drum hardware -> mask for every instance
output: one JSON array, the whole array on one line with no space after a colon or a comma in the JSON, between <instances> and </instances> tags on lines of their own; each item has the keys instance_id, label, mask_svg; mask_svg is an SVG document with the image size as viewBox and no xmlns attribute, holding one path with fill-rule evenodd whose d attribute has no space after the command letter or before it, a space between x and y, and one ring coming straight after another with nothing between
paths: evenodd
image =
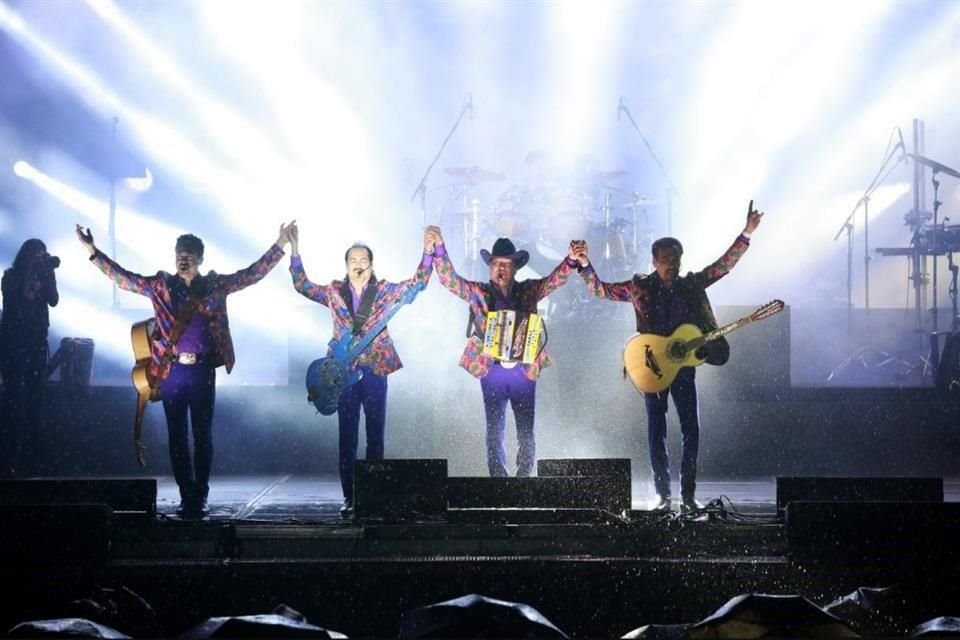
<instances>
[{"instance_id":1,"label":"drum hardware","mask_svg":"<svg viewBox=\"0 0 960 640\"><path fill-rule=\"evenodd\" d=\"M650 155L660 170L667 184L666 197L667 235L672 235L672 210L673 196L681 197L679 192L673 183L669 175L636 123L624 100L622 95L619 100L618 111L618 121L621 112L626 115L630 124L639 136Z\"/></svg>"},{"instance_id":2,"label":"drum hardware","mask_svg":"<svg viewBox=\"0 0 960 640\"><path fill-rule=\"evenodd\" d=\"M444 169L445 173L465 183L476 184L480 182L497 181L501 181L505 180L505 173L483 170L476 166L470 167L448 167Z\"/></svg>"},{"instance_id":3,"label":"drum hardware","mask_svg":"<svg viewBox=\"0 0 960 640\"><path fill-rule=\"evenodd\" d=\"M891 148L889 144L877 173L838 230L833 240L837 241L845 232L847 237L847 309L848 341L852 343L854 334L853 325L852 275L853 257L853 222L857 213L862 206L863 210L864 262L864 295L865 329L863 333L865 341L830 372L826 379L828 382L854 362L859 363L866 368L871 368L866 357L869 352L875 352L886 356L889 355L874 348L871 343L870 327L869 274L870 269L869 236L869 204L872 194L883 182L886 177L902 162L906 159L906 151L898 144ZM890 164L896 155L900 155L895 162ZM884 358L881 363L888 363L890 359Z\"/></svg>"},{"instance_id":4,"label":"drum hardware","mask_svg":"<svg viewBox=\"0 0 960 640\"><path fill-rule=\"evenodd\" d=\"M423 219L423 226L427 227L427 218L426 195L427 190L426 183L432 169L439 159L447 144L459 126L464 116L468 110L473 114L473 110L472 93L468 92L465 97L460 111L455 122L447 135L442 142L436 154L428 166L410 198L410 202L415 201L419 195L420 203Z\"/></svg>"}]
</instances>

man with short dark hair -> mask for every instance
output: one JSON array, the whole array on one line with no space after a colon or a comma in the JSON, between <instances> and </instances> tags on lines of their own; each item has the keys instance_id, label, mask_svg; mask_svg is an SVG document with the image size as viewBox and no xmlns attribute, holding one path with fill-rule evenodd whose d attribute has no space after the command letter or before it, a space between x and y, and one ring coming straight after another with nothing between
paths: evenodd
<instances>
[{"instance_id":1,"label":"man with short dark hair","mask_svg":"<svg viewBox=\"0 0 960 640\"><path fill-rule=\"evenodd\" d=\"M597 297L634 304L637 332L670 336L681 324L694 324L704 333L717 328L717 323L705 289L727 274L736 264L749 247L751 235L759 225L764 214L753 209L751 199L744 229L723 256L700 272L679 276L683 246L676 238L666 237L655 241L651 248L655 272L644 276L637 274L629 281L614 283L603 282L592 267L585 244L576 256L589 290ZM695 498L700 423L694 367L682 367L670 387L660 393L644 393L648 427L649 458L658 500L653 510L669 511L671 494L669 460L666 445L667 396L672 395L679 418L681 430L681 464L680 468L681 512L687 513L702 508ZM718 353L715 360L708 356L707 363L723 364L728 354Z\"/></svg>"},{"instance_id":2,"label":"man with short dark hair","mask_svg":"<svg viewBox=\"0 0 960 640\"><path fill-rule=\"evenodd\" d=\"M441 283L451 292L469 303L471 320L468 331L468 340L459 364L469 373L480 380L486 419L486 448L488 469L491 477L507 476L505 441L506 408L508 403L512 406L516 422L518 445L516 476L531 476L536 460L536 451L534 430L536 383L542 368L553 363L545 349L541 349L532 363L522 363L498 360L483 350L488 311L514 311L528 314L536 313L538 302L555 291L568 281L571 271L576 265L574 250L580 247L579 241L571 242L569 253L546 278L516 281L515 273L527 263L529 252L517 249L509 238L498 238L490 251L480 250L481 258L489 267L489 282L480 282L468 280L458 275L445 249L440 228L431 226L426 231L436 245L434 265Z\"/></svg>"},{"instance_id":3,"label":"man with short dark hair","mask_svg":"<svg viewBox=\"0 0 960 640\"><path fill-rule=\"evenodd\" d=\"M226 296L256 283L269 273L284 254L282 247L289 241L287 225L281 225L277 240L260 259L248 267L227 276L211 271L202 276L198 269L203 262L204 246L201 239L191 234L181 235L177 240L175 250L176 274L160 271L154 276L144 276L128 271L99 251L89 230L76 225L77 237L91 254L90 260L120 288L149 297L153 305L155 321L151 342L151 361L147 371L152 390L159 388L167 422L171 463L181 498L179 513L186 518L203 517L208 511L209 479L213 456L212 424L214 411L216 368L224 365L228 374L236 363L226 310ZM192 424L194 449L191 461L188 433L188 410Z\"/></svg>"},{"instance_id":4,"label":"man with short dark hair","mask_svg":"<svg viewBox=\"0 0 960 640\"><path fill-rule=\"evenodd\" d=\"M299 251L297 225L290 225L291 249L290 271L294 288L305 297L329 308L333 321L333 333L330 352L333 344L351 334L360 340L412 291L413 296L428 283L432 270L434 245L432 239L424 238L424 252L413 277L396 283L377 278L374 271L373 252L369 246L357 242L344 253L346 277L323 285L313 283L307 276ZM357 455L361 407L365 418L366 459L375 460L384 458L388 376L403 366L388 330L385 326L352 362L344 363L351 373L359 371L361 376L359 380L341 391L337 404L339 435L339 472L344 499L340 512L345 519L353 516L354 468Z\"/></svg>"}]
</instances>

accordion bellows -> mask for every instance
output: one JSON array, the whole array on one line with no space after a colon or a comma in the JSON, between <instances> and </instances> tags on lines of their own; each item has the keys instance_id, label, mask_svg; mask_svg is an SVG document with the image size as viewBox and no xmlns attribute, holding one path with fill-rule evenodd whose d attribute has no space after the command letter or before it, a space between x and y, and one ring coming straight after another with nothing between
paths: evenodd
<instances>
[{"instance_id":1,"label":"accordion bellows","mask_svg":"<svg viewBox=\"0 0 960 640\"><path fill-rule=\"evenodd\" d=\"M538 314L508 310L487 312L483 352L499 361L529 364L534 363L541 349L544 336L544 325L542 317Z\"/></svg>"}]
</instances>

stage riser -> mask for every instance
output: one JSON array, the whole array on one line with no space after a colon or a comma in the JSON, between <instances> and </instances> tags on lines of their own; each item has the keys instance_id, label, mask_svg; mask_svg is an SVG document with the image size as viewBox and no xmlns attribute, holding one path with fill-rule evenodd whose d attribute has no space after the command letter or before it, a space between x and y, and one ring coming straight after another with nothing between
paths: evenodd
<instances>
[{"instance_id":1,"label":"stage riser","mask_svg":"<svg viewBox=\"0 0 960 640\"><path fill-rule=\"evenodd\" d=\"M121 479L63 478L28 478L30 479L0 480L0 505L25 505L38 504L59 505L82 504L103 504L118 512L136 512L150 517L156 512L157 490L157 480L153 478Z\"/></svg>"},{"instance_id":2,"label":"stage riser","mask_svg":"<svg viewBox=\"0 0 960 640\"><path fill-rule=\"evenodd\" d=\"M777 511L782 516L788 504L795 501L882 501L905 502L942 502L944 495L942 478L850 477L778 477L777 482Z\"/></svg>"},{"instance_id":3,"label":"stage riser","mask_svg":"<svg viewBox=\"0 0 960 640\"><path fill-rule=\"evenodd\" d=\"M787 507L786 530L789 556L793 561L831 566L884 566L897 567L918 574L928 571L935 573L960 567L960 503L884 502L793 502Z\"/></svg>"}]
</instances>

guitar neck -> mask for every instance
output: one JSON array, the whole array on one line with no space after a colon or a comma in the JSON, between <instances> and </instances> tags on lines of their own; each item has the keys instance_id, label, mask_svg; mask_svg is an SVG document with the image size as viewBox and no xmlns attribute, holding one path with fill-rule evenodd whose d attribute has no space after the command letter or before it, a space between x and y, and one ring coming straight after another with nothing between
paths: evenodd
<instances>
[{"instance_id":1,"label":"guitar neck","mask_svg":"<svg viewBox=\"0 0 960 640\"><path fill-rule=\"evenodd\" d=\"M400 298L397 303L385 312L382 318L360 337L351 341L351 345L349 350L344 358L345 361L352 362L366 348L387 325L389 321L399 310L402 306L411 302L425 285L419 282L409 288Z\"/></svg>"},{"instance_id":2,"label":"guitar neck","mask_svg":"<svg viewBox=\"0 0 960 640\"><path fill-rule=\"evenodd\" d=\"M687 346L692 349L696 349L705 344L721 337L755 321L749 316L747 316L709 332L700 337L688 342Z\"/></svg>"}]
</instances>

